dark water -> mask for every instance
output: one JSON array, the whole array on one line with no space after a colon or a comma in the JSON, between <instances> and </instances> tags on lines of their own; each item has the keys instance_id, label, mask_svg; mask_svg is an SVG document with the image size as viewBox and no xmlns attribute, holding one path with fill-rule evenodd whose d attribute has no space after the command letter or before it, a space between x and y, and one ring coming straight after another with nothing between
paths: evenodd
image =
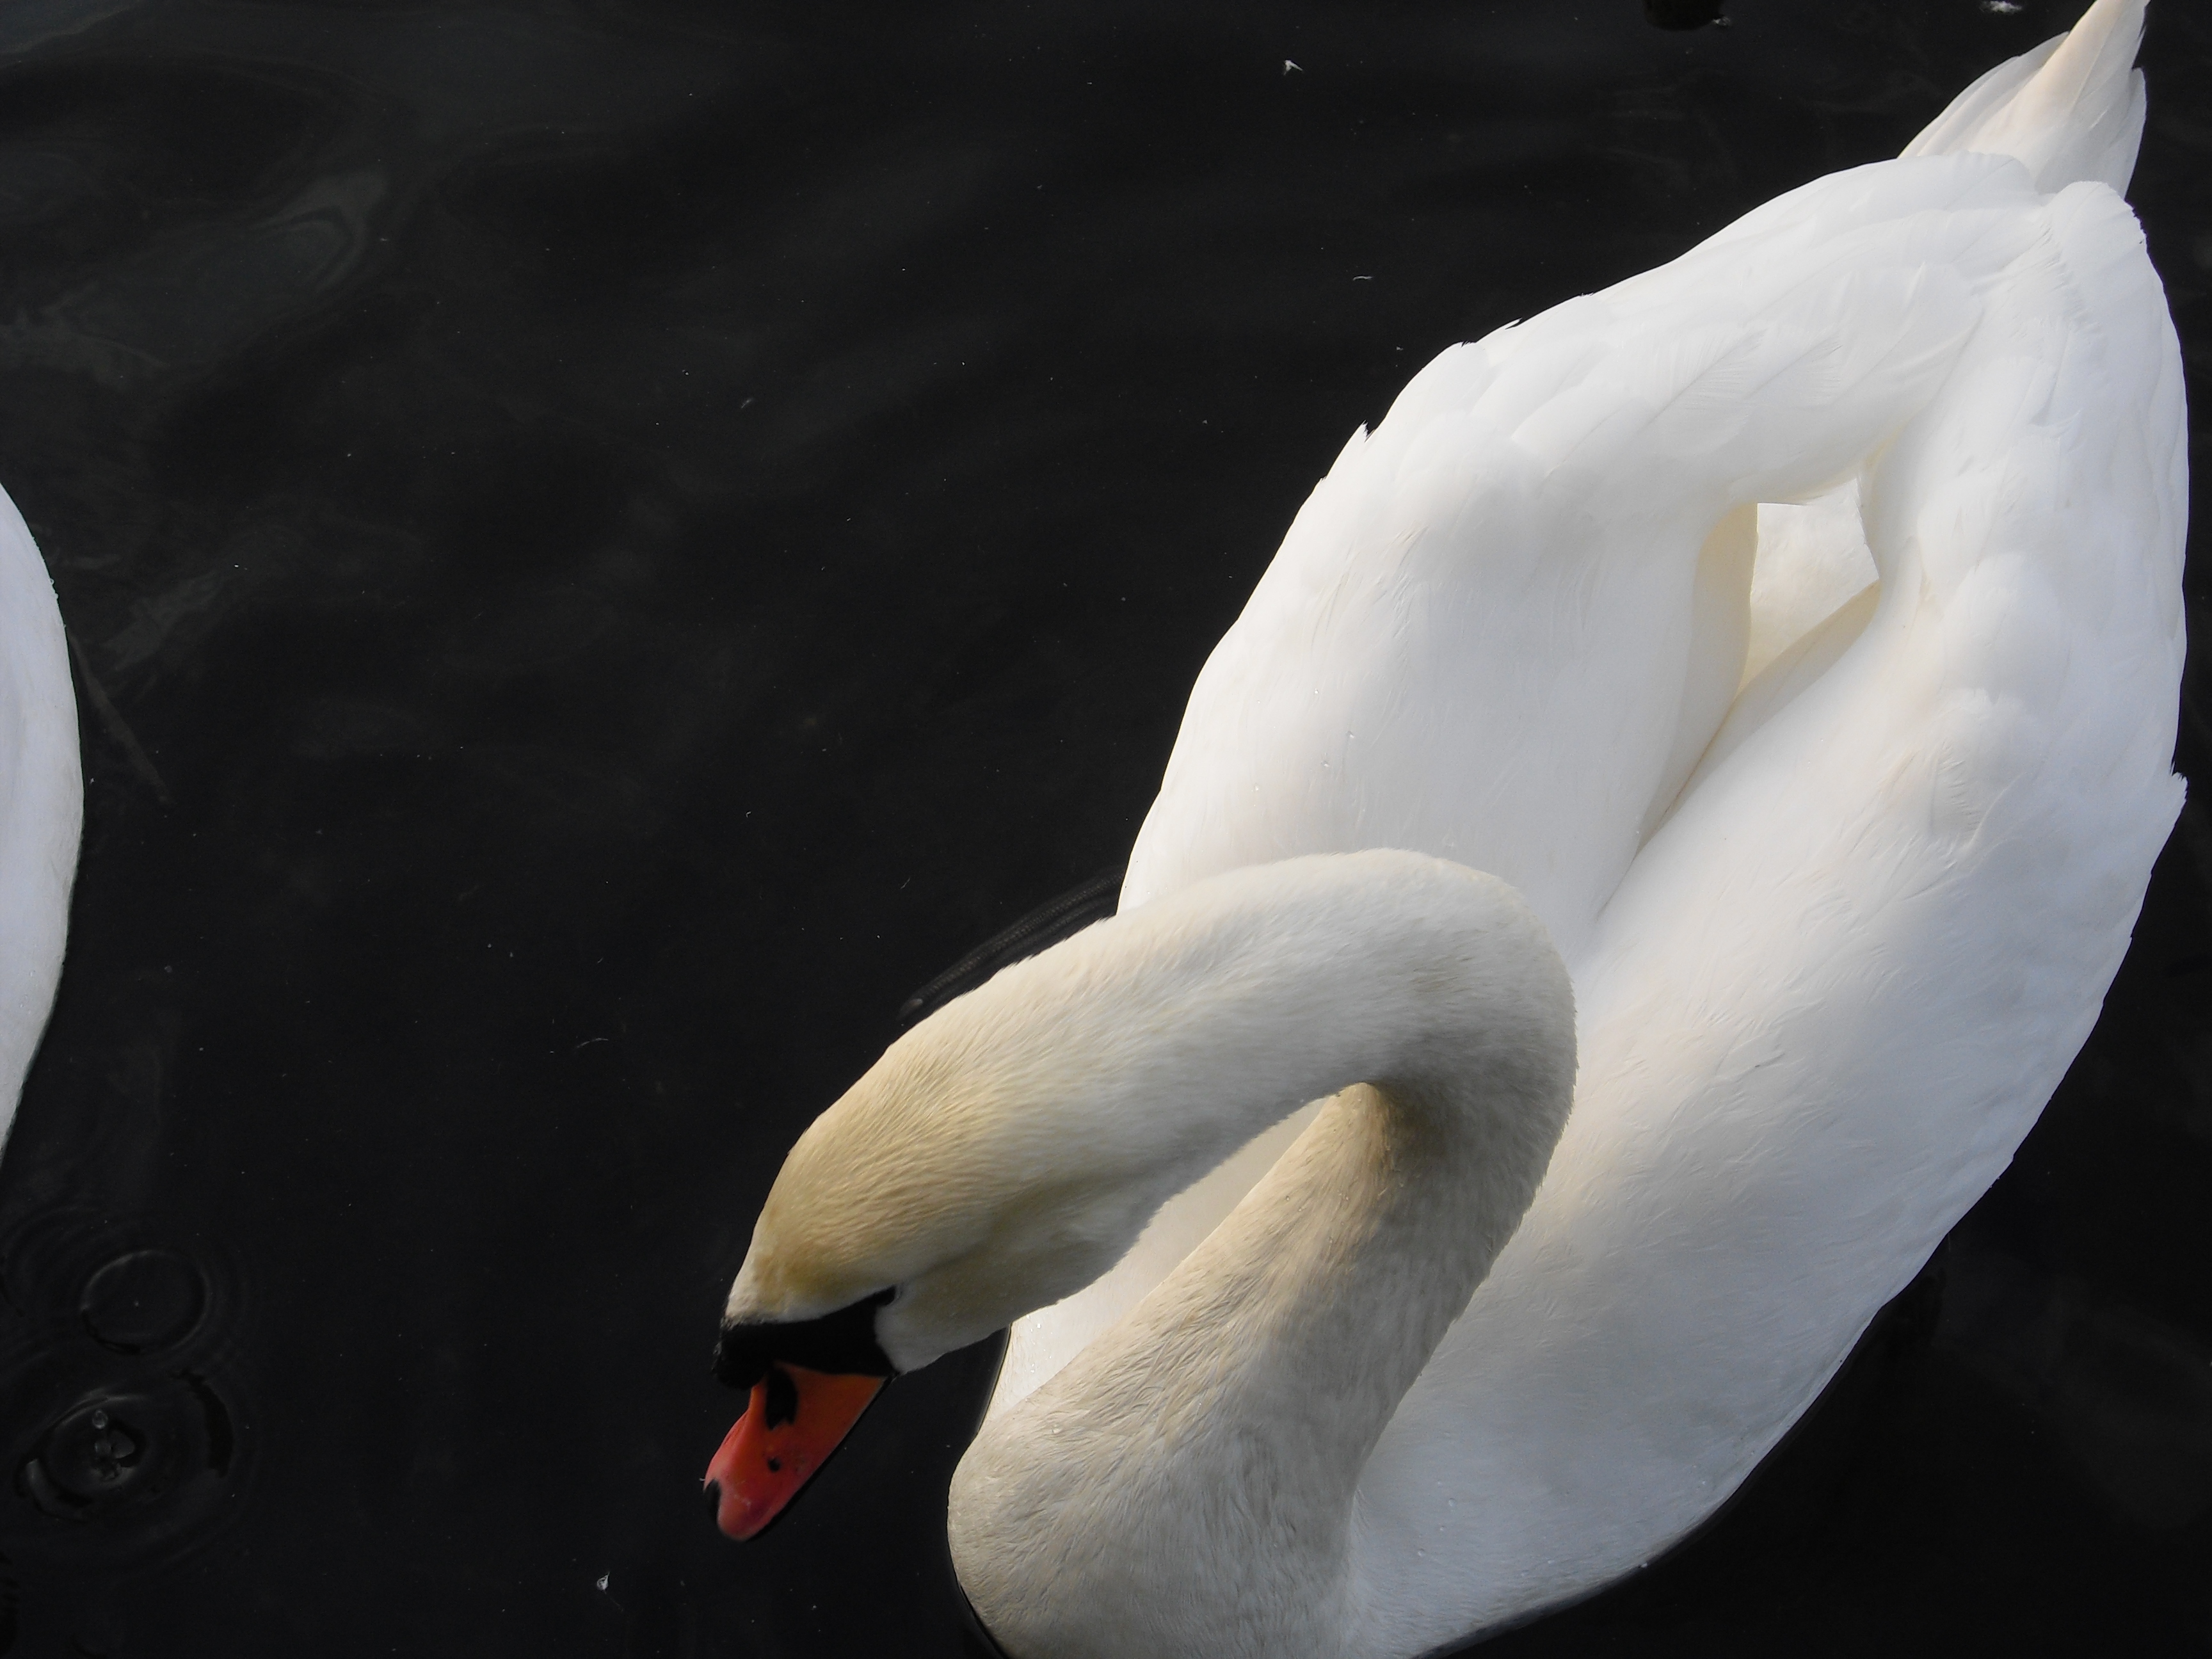
<instances>
[{"instance_id":1,"label":"dark water","mask_svg":"<svg viewBox=\"0 0 2212 1659\"><path fill-rule=\"evenodd\" d=\"M787 1522L742 1550L713 1533L696 1485L734 1407L706 1369L719 1302L782 1150L878 1049L907 995L985 934L1121 857L1152 793L1192 676L1345 437L1438 348L1658 262L1784 187L1894 150L1972 74L2072 21L2075 3L1731 3L1729 27L1670 28L1699 7L1615 0L1379 5L279 4L9 0L0 4L0 473L41 540L80 655L88 812L67 973L0 1175L0 1617L20 1655L959 1655L967 1643L942 1544L943 1492L990 1364L971 1354L898 1383ZM1498 1655L2192 1652L2212 1640L2212 819L2191 805L2098 1031L2020 1158L1797 1435L1710 1531L1631 1585L1498 1643ZM2135 191L2195 370L2212 347L2212 12L2154 0L2151 125ZM2179 763L2204 777L2212 696L2191 679ZM2200 558L2191 619L2212 635Z\"/></svg>"}]
</instances>

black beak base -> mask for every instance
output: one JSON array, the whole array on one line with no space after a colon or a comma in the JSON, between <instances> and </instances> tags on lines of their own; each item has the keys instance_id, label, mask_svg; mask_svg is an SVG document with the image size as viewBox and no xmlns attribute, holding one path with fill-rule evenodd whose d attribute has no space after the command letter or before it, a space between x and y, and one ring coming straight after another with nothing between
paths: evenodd
<instances>
[{"instance_id":1,"label":"black beak base","mask_svg":"<svg viewBox=\"0 0 2212 1659\"><path fill-rule=\"evenodd\" d=\"M779 1362L833 1375L890 1376L897 1372L878 1343L874 1323L876 1310L892 1301L896 1289L891 1286L827 1315L802 1322L746 1323L727 1326L722 1330L714 1354L714 1373L726 1386L747 1392Z\"/></svg>"}]
</instances>

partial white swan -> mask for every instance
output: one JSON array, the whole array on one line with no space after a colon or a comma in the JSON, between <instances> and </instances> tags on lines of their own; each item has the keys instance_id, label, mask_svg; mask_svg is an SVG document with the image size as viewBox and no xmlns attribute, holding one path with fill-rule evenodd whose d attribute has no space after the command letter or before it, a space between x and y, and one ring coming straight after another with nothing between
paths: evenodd
<instances>
[{"instance_id":1,"label":"partial white swan","mask_svg":"<svg viewBox=\"0 0 2212 1659\"><path fill-rule=\"evenodd\" d=\"M21 1089L51 1011L58 982L82 823L82 798L76 713L64 629L51 579L21 516L4 493L0 491L0 1139L11 1125Z\"/></svg>"},{"instance_id":2,"label":"partial white swan","mask_svg":"<svg viewBox=\"0 0 2212 1659\"><path fill-rule=\"evenodd\" d=\"M1414 1655L1583 1594L1650 1559L1714 1510L1820 1390L1865 1325L2006 1164L2094 1022L2181 797L2172 774L2185 487L2180 362L2160 285L2121 198L2142 125L2139 0L2099 0L2071 35L1978 81L1900 159L1820 179L1758 210L1674 264L1442 356L1341 456L1200 678L1114 920L1006 973L911 1031L804 1137L778 1179L726 1307L723 1368L755 1398L713 1468L730 1531L763 1525L864 1405L876 1379L1022 1318L990 1419L954 1480L954 1560L983 1619L1014 1655ZM1455 1323L1441 1330L1540 1160L1541 1090L1490 1087L1478 1050L1534 1027L1510 994L1474 995L1476 982L1540 983L1544 953L1435 900L1457 959L1395 932L1421 881L1498 890L1415 854L1488 870L1521 892L1572 974L1582 1055L1572 1109L1535 1194ZM1427 1103L1451 1098L1466 1124L1513 1124L1474 1170ZM1260 1120L1355 1080L1171 1198Z\"/></svg>"}]
</instances>

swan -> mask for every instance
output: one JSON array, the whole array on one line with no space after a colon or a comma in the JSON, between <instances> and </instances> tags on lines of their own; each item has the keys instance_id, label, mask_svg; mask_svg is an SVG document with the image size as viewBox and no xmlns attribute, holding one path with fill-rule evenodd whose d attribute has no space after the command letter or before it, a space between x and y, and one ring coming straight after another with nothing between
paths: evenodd
<instances>
[{"instance_id":1,"label":"swan","mask_svg":"<svg viewBox=\"0 0 2212 1659\"><path fill-rule=\"evenodd\" d=\"M0 958L0 1143L4 1140L58 989L82 818L82 790L75 702L70 678L66 639L52 580L27 527L11 499L0 489L0 938L8 946Z\"/></svg>"},{"instance_id":2,"label":"swan","mask_svg":"<svg viewBox=\"0 0 2212 1659\"><path fill-rule=\"evenodd\" d=\"M772 1187L725 1305L716 1368L750 1399L708 1472L722 1529L749 1537L787 1504L889 1378L1014 1322L992 1410L952 1481L947 1524L957 1572L985 1625L1013 1656L1413 1656L1578 1598L1650 1559L1714 1511L1824 1386L1863 1328L2011 1158L2095 1019L2182 795L2173 773L2186 481L2179 350L2124 189L2142 131L2141 0L2097 0L2072 32L1978 80L1896 160L1824 178L1765 204L1668 265L1443 354L1345 448L1199 680L1113 917L1000 974L910 1030L799 1138Z\"/></svg>"}]
</instances>

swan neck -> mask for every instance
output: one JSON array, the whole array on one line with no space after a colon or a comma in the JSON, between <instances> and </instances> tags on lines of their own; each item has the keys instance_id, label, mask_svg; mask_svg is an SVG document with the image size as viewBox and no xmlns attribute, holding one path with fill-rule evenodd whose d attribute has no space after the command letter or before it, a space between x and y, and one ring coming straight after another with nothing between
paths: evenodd
<instances>
[{"instance_id":1,"label":"swan neck","mask_svg":"<svg viewBox=\"0 0 2212 1659\"><path fill-rule=\"evenodd\" d=\"M1316 1121L1226 1220L1147 1297L1021 1405L988 1425L956 1477L951 1512L956 1563L980 1610L1015 1653L1074 1651L1062 1619L1200 1617L1221 1620L1224 1640L1270 1632L1266 1652L1300 1653L1350 1613L1350 1532L1359 1474L1384 1426L1527 1208L1564 1121L1573 1076L1572 1013L1564 967L1516 895L1493 881L1471 908L1462 887L1441 917L1401 906L1355 949L1309 963L1310 1001L1285 1011L1264 1044L1307 1066L1272 1101L1278 1117L1316 1095L1329 1096ZM1228 1062L1196 1072L1183 1105L1233 1116L1240 1138L1255 1130L1242 1066L1252 1046L1230 1033L1218 1051ZM1164 1627L1131 1632L1153 1650L1209 1650L1209 1634Z\"/></svg>"}]
</instances>

